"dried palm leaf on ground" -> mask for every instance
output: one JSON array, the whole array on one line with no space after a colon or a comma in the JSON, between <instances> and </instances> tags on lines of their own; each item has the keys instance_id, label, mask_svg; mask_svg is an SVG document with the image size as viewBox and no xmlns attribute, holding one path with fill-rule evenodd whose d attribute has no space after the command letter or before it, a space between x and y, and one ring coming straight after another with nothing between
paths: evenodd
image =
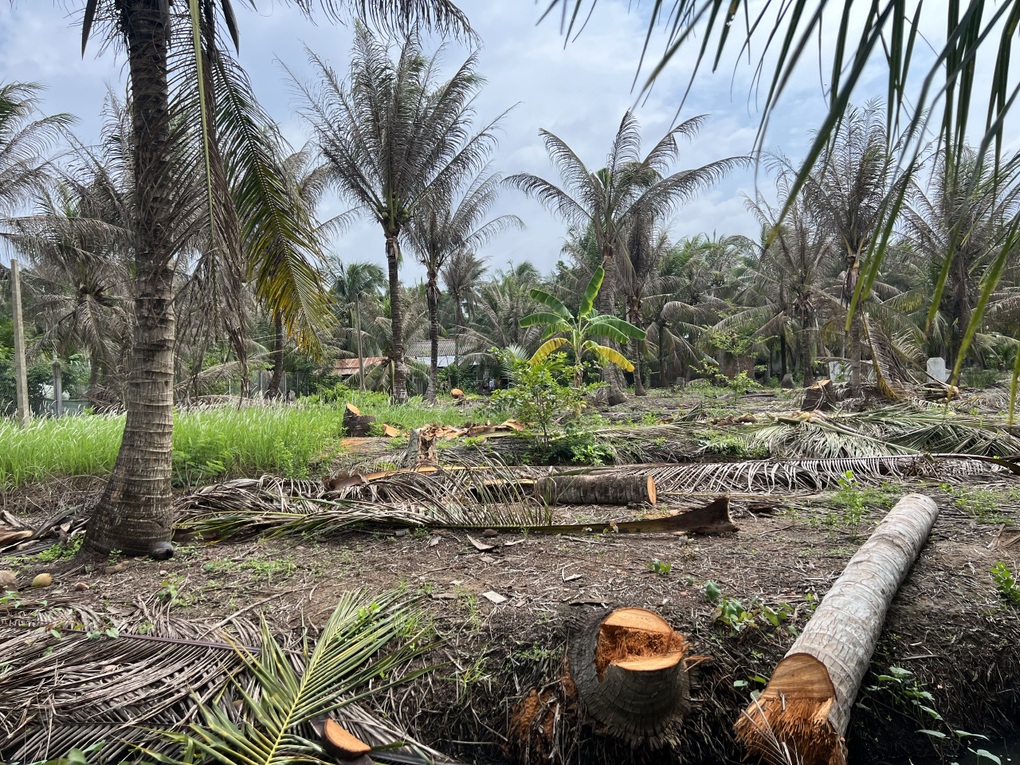
<instances>
[{"instance_id":1,"label":"dried palm leaf on ground","mask_svg":"<svg viewBox=\"0 0 1020 765\"><path fill-rule=\"evenodd\" d=\"M373 503L350 500L335 501L301 496L299 483L264 477L251 485L245 484L243 494L237 490L237 481L204 488L179 502L185 513L178 520L178 532L183 535L198 535L204 538L224 538L237 535L296 535L322 537L354 529L405 528L456 529L466 530L490 528L555 534L612 531L632 533L652 533L687 530L707 533L736 530L728 518L728 503L721 497L722 506L713 502L693 512L708 511L709 518L689 514L656 518L554 524L549 507L533 499L517 504L479 504L470 500L442 505L434 502L427 506Z\"/></svg>"},{"instance_id":2,"label":"dried palm leaf on ground","mask_svg":"<svg viewBox=\"0 0 1020 765\"><path fill-rule=\"evenodd\" d=\"M759 460L735 462L643 465L641 470L654 478L659 496L664 501L673 502L692 493L717 494L731 492L762 493L800 491L814 492L836 487L847 472L852 472L855 480L864 485L876 485L894 478L916 477L942 482L955 482L978 476L997 476L1013 474L1019 469L1016 462L1005 459L953 454L910 454L824 459L777 460ZM633 471L633 466L615 466L587 470L596 474L626 474Z\"/></svg>"},{"instance_id":3,"label":"dried palm leaf on ground","mask_svg":"<svg viewBox=\"0 0 1020 765\"><path fill-rule=\"evenodd\" d=\"M441 754L414 742L398 724L372 714L360 701L417 675L399 676L399 667L428 648L415 605L397 592L373 598L363 592L344 595L312 648L306 635L274 636L268 627L231 619L231 631L218 630L203 640L208 624L166 619L144 625L149 634L139 634L141 611L118 631L111 628L109 615L27 603L0 613L0 654L19 670L0 673L0 760L25 762L62 755L73 747L82 748L105 742L100 751L103 762L117 762L141 747L174 763L187 744L220 762L284 763L301 756L303 762L329 762L307 723L314 717L331 713L341 725L374 747L392 747L394 761L423 763L446 762Z\"/></svg>"},{"instance_id":4,"label":"dried palm leaf on ground","mask_svg":"<svg viewBox=\"0 0 1020 765\"><path fill-rule=\"evenodd\" d=\"M775 457L790 459L822 459L846 457L867 457L928 452L949 453L1004 457L1020 453L1020 439L1001 424L958 414L945 407L932 408L912 405L901 405L854 413L799 413L778 417L773 424L755 430L748 438L752 445L766 448Z\"/></svg>"}]
</instances>

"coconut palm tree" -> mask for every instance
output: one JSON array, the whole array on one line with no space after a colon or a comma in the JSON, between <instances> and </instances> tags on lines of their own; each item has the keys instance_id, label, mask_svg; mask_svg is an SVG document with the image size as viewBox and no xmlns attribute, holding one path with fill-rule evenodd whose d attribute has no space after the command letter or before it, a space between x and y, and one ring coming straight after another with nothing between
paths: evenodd
<instances>
[{"instance_id":1,"label":"coconut palm tree","mask_svg":"<svg viewBox=\"0 0 1020 765\"><path fill-rule=\"evenodd\" d=\"M362 261L350 261L340 264L333 286L332 292L338 307L345 315L341 320L354 331L355 347L359 361L359 381L361 390L365 390L364 349L365 334L362 328L362 305L366 296L378 296L386 287L386 276L381 267L373 263Z\"/></svg>"},{"instance_id":2,"label":"coconut palm tree","mask_svg":"<svg viewBox=\"0 0 1020 765\"><path fill-rule=\"evenodd\" d=\"M429 316L429 332L431 351L429 381L425 397L430 404L435 401L438 375L439 305L440 294L438 285L440 271L456 252L468 252L484 244L492 237L511 226L524 227L518 216L504 215L482 222L497 197L502 180L501 175L482 172L477 176L455 202L437 197L430 200L411 221L407 230L409 243L426 271L426 293Z\"/></svg>"},{"instance_id":3,"label":"coconut palm tree","mask_svg":"<svg viewBox=\"0 0 1020 765\"><path fill-rule=\"evenodd\" d=\"M930 180L927 184L914 183L903 217L906 236L926 264L931 278L924 280L924 285L941 315L946 330L944 352L950 368L955 366L979 296L978 285L996 259L1003 245L1014 248L1008 260L1014 262L1018 243L1009 237L1009 223L1020 210L1020 154L1015 154L1001 163L996 173L991 160L982 160L976 152L967 148L961 155L948 149L934 162Z\"/></svg>"},{"instance_id":4,"label":"coconut palm tree","mask_svg":"<svg viewBox=\"0 0 1020 765\"><path fill-rule=\"evenodd\" d=\"M540 131L548 153L561 177L562 187L528 172L511 176L508 183L537 199L578 231L590 231L599 252L605 279L599 298L598 310L604 315L615 315L615 299L618 286L617 255L625 252L627 231L633 219L639 215L653 219L668 216L698 192L716 182L730 169L743 162L743 158L726 158L696 168L667 174L679 154L678 138L695 136L707 118L700 116L689 119L672 128L646 155L641 156L640 131L636 118L628 111L622 118L603 168L591 170L563 139L546 130ZM623 400L619 375L610 373L606 379L610 386L609 399L612 404Z\"/></svg>"},{"instance_id":5,"label":"coconut palm tree","mask_svg":"<svg viewBox=\"0 0 1020 765\"><path fill-rule=\"evenodd\" d=\"M312 54L311 59L320 76L316 90L300 85L307 99L305 114L316 135L319 148L331 170L333 182L361 213L372 217L383 230L389 282L392 332L393 401L404 402L408 396L403 382L406 376L398 268L401 258L400 238L409 222L433 200L448 199L463 179L480 171L496 141L492 132L495 121L472 133L473 101L483 81L475 72L476 56L472 54L446 82L438 82L439 57L426 58L416 35L406 38L396 62L391 60L387 44L373 35L363 23L356 27L349 81L342 82L324 60Z\"/></svg>"},{"instance_id":6,"label":"coconut palm tree","mask_svg":"<svg viewBox=\"0 0 1020 765\"><path fill-rule=\"evenodd\" d=\"M175 317L172 299L176 265L188 232L178 223L182 213L174 194L177 179L172 160L179 143L170 103L173 85L192 90L202 77L187 77L170 80L170 42L175 32L187 32L198 26L206 41L218 40L213 24L218 10L236 47L238 36L236 21L229 0L205 0L182 7L162 0L87 0L83 20L83 52L95 26L101 27L114 42L125 46L131 94L131 149L137 196L134 213L134 339L126 397L127 421L115 468L90 520L84 550L102 554L116 547L131 555L155 551L165 556L172 531L171 488L172 421ZM404 3L363 0L356 5L377 17L425 22L437 19L447 25L462 26L463 16L445 0ZM228 200L230 195L214 193L209 161L205 163L209 205ZM321 0L327 11L334 14L348 3ZM189 49L183 38L174 50L182 53ZM297 2L298 7L309 11L308 3Z\"/></svg>"},{"instance_id":7,"label":"coconut palm tree","mask_svg":"<svg viewBox=\"0 0 1020 765\"><path fill-rule=\"evenodd\" d=\"M997 2L982 0L949 4L922 0L909 6L897 0L857 0L784 3L777 0L679 0L673 3L652 3L642 53L646 54L659 24L669 31L665 53L651 71L643 89L647 90L671 59L682 53L692 83L708 62L714 69L727 52L759 50L755 83L765 85L756 149L764 147L771 118L784 107L783 98L796 67L818 50L821 66L830 73L827 82L827 112L795 176L792 197L796 197L847 115L854 87L874 73L873 61L884 59L888 94L884 118L886 133L911 136L895 146L896 165L914 174L931 126L935 126L938 141L961 157L976 102L985 105L977 152L998 170L1007 120L1020 92L1011 55L1020 14L1020 0ZM902 184L893 196L894 203L883 208L858 283L864 291L877 280L884 254L893 237L896 212L904 200L907 184ZM559 13L566 39L573 37L592 11L583 0L551 0L544 15ZM963 340L974 334L999 275L1005 272L1012 248L1000 246ZM918 23L920 19L943 19L936 33ZM1020 221L1010 223L1008 238L1020 242ZM814 46L824 33L840 43L834 46ZM949 274L944 271L935 291L941 293ZM939 307L932 304L929 322Z\"/></svg>"},{"instance_id":8,"label":"coconut palm tree","mask_svg":"<svg viewBox=\"0 0 1020 765\"><path fill-rule=\"evenodd\" d=\"M869 104L863 109L849 108L843 121L826 146L815 171L805 181L802 191L807 209L815 223L828 233L843 260L842 304L849 310L868 297L868 289L858 289L858 282L864 259L882 235L881 227L888 218L887 212L901 197L907 177L896 168L895 147L891 147L884 117L877 104ZM852 395L859 395L861 384L862 323L859 313L851 310L847 343L850 367L850 390ZM869 275L872 280L876 274L873 270ZM779 158L787 167L789 162Z\"/></svg>"},{"instance_id":9,"label":"coconut palm tree","mask_svg":"<svg viewBox=\"0 0 1020 765\"><path fill-rule=\"evenodd\" d=\"M477 299L479 286L486 270L486 260L478 256L475 252L465 249L459 249L452 254L444 266L439 271L447 292L454 302L456 330L455 339L455 364L460 365L461 336L465 328L465 313L472 315L474 305Z\"/></svg>"},{"instance_id":10,"label":"coconut palm tree","mask_svg":"<svg viewBox=\"0 0 1020 765\"><path fill-rule=\"evenodd\" d=\"M0 236L6 236L12 218L23 204L44 187L50 176L45 154L72 119L67 115L37 116L39 85L27 83L0 83Z\"/></svg>"}]
</instances>

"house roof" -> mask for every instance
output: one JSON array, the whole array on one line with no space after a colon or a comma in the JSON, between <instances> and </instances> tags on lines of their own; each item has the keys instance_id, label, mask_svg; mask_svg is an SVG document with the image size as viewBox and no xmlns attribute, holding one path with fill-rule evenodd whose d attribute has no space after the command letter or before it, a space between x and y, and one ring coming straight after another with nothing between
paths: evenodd
<instances>
[{"instance_id":1,"label":"house roof","mask_svg":"<svg viewBox=\"0 0 1020 765\"><path fill-rule=\"evenodd\" d=\"M359 373L359 361L357 357L352 358L336 359L334 367L334 372L339 375L351 375ZM386 357L378 356L373 357L364 357L364 365L366 369L386 361Z\"/></svg>"}]
</instances>

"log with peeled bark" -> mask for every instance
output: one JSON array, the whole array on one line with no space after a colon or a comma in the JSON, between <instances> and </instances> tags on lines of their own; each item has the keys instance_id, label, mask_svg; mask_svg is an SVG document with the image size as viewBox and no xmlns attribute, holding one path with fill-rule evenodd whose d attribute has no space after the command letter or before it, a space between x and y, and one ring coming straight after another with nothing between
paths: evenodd
<instances>
[{"instance_id":1,"label":"log with peeled bark","mask_svg":"<svg viewBox=\"0 0 1020 765\"><path fill-rule=\"evenodd\" d=\"M655 504L657 499L655 482L652 475L639 475L630 476L608 475L591 475L553 476L539 479L534 482L533 493L535 498L549 505L565 504L602 505Z\"/></svg>"},{"instance_id":2,"label":"log with peeled bark","mask_svg":"<svg viewBox=\"0 0 1020 765\"><path fill-rule=\"evenodd\" d=\"M746 708L735 725L737 737L750 755L768 759L776 750L776 740L793 751L803 765L846 765L845 736L853 703L877 643L890 604L926 541L939 512L935 502L927 496L911 494L902 498L855 554L814 613L756 701Z\"/></svg>"},{"instance_id":3,"label":"log with peeled bark","mask_svg":"<svg viewBox=\"0 0 1020 765\"><path fill-rule=\"evenodd\" d=\"M581 629L568 647L570 674L585 713L597 723L600 732L625 740L634 745L660 746L676 740L682 720L690 708L689 681L685 661L689 643L658 614L641 608L628 607L615 610Z\"/></svg>"}]
</instances>

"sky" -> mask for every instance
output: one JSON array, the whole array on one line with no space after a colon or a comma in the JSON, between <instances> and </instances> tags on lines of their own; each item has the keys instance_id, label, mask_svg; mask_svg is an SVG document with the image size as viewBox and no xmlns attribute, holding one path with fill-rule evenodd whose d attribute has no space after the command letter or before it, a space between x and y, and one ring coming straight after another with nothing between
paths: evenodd
<instances>
[{"instance_id":1,"label":"sky","mask_svg":"<svg viewBox=\"0 0 1020 765\"><path fill-rule=\"evenodd\" d=\"M640 4L621 0L601 0L581 34L566 44L557 17L538 22L547 3L524 0L464 0L459 3L481 40L477 70L487 81L476 102L479 125L513 106L502 122L492 168L507 175L525 171L559 182L538 132L545 128L564 140L593 171L602 165L624 112L632 108L641 126L644 148L649 148L673 126L691 74L690 56L674 59L644 99L634 87L646 27ZM0 80L45 84L43 112L69 112L78 118L75 131L86 144L98 138L102 103L108 88L122 96L127 75L123 56L113 47L92 43L83 58L80 54L81 1L17 0L13 6L0 2ZM300 114L302 102L287 70L302 82L314 81L306 48L323 58L339 73L347 72L351 28L331 23L320 13L313 24L289 3L261 0L254 12L243 2L234 2L240 30L240 57L261 102L293 147L301 147L312 135ZM760 117L752 80L754 67L727 61L714 73L700 72L678 116L682 120L702 113L710 117L700 135L681 149L677 170L752 151ZM745 197L754 195L756 182L768 197L771 183L763 169L736 171L686 204L669 223L674 238L702 234L758 236L757 224L745 208ZM526 230L504 232L481 251L495 270L527 259L548 272L560 257L567 231L564 223L518 191L506 190L492 214L514 213L526 223ZM795 75L770 126L764 146L796 159L804 154L824 111L824 83L815 57ZM329 244L329 253L342 259L385 263L382 235L377 225L366 220ZM884 93L886 72L879 62L867 68L857 103ZM470 54L465 44L450 42L442 55L452 69ZM322 220L349 208L338 198L328 198L318 211ZM422 269L406 257L401 276L407 282L422 279ZM653 55L663 41L653 37ZM823 38L823 51L832 42Z\"/></svg>"}]
</instances>

